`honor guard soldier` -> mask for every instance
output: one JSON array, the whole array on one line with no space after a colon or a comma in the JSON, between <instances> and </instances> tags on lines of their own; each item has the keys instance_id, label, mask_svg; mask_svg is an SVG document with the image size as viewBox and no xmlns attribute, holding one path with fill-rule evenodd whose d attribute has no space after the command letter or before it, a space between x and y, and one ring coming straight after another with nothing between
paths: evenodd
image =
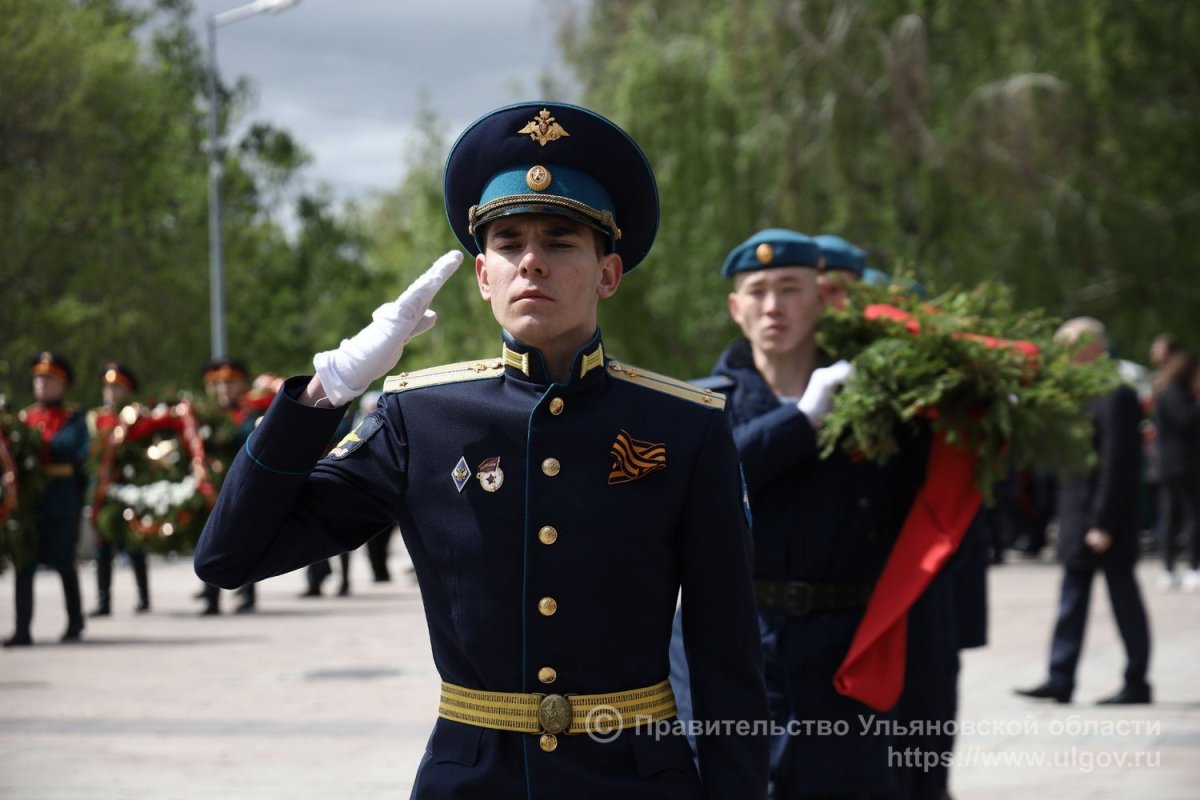
<instances>
[{"instance_id":1,"label":"honor guard soldier","mask_svg":"<svg viewBox=\"0 0 1200 800\"><path fill-rule=\"evenodd\" d=\"M820 246L810 237L782 228L758 232L730 252L721 272L734 283L727 301L730 314L745 334L721 355L706 385L726 393L729 419L743 468L754 518L755 580L771 714L777 729L793 731L774 739L771 750L771 797L875 797L898 789L887 760L889 736L863 732L859 716L890 720L889 716L836 692L833 677L847 652L881 570L923 478L926 447L918 436L902 437L901 455L881 467L837 449L825 460L819 457L816 431L833 405L836 389L851 375L851 365L817 349L814 331L825 304L819 279L829 271ZM672 677L679 682L693 666L678 641L672 650ZM845 727L847 735L819 735L794 726L801 721ZM677 625L688 626L688 609L684 606Z\"/></svg>"},{"instance_id":2,"label":"honor guard soldier","mask_svg":"<svg viewBox=\"0 0 1200 800\"><path fill-rule=\"evenodd\" d=\"M236 359L222 358L209 361L203 370L203 380L206 394L215 406L202 409L201 416L211 432L204 444L211 463L210 473L213 477L215 488L219 491L234 459L249 437L262 413L255 403L245 403L249 381L249 372L245 363ZM197 597L206 601L201 616L211 616L220 614L220 588L213 583L207 583ZM256 587L252 581L235 588L242 599L235 608L235 613L252 613L256 608Z\"/></svg>"},{"instance_id":3,"label":"honor guard soldier","mask_svg":"<svg viewBox=\"0 0 1200 800\"><path fill-rule=\"evenodd\" d=\"M750 574L751 550L736 453L717 395L610 358L597 326L597 307L646 256L658 227L658 199L653 174L640 149L624 131L592 111L556 102L503 107L472 123L452 148L445 169L446 208L451 228L474 259L477 287L502 328L499 356L393 375L376 411L318 462L348 402L394 365L408 339L433 325L432 298L462 260L457 251L445 255L396 300L380 307L362 333L315 357L316 377L291 378L237 459L195 554L198 575L226 587L275 575L356 547L389 526L398 525L415 566L442 684L438 718L414 783L413 797L517 798L598 797L646 798L764 797L768 740L748 733L765 718L766 704ZM667 674L672 615L681 586L696 713L712 724L699 739L699 770L673 719L676 710Z\"/></svg>"},{"instance_id":4,"label":"honor guard soldier","mask_svg":"<svg viewBox=\"0 0 1200 800\"><path fill-rule=\"evenodd\" d=\"M69 625L60 639L64 642L79 641L84 627L79 579L75 564L75 554L86 482L84 467L88 451L88 431L83 413L64 404L62 396L74 377L66 358L51 352L43 352L32 360L33 393L36 403L20 413L21 421L39 433L43 444L42 462L46 481L45 488L34 515L38 545L38 554L25 564L17 566L15 578L15 632L3 642L5 647L33 644L31 629L34 601L34 578L40 562L53 567L61 576Z\"/></svg>"},{"instance_id":5,"label":"honor guard soldier","mask_svg":"<svg viewBox=\"0 0 1200 800\"><path fill-rule=\"evenodd\" d=\"M147 558L144 546L128 546L124 531L99 530L96 555L98 596L97 606L89 615L93 617L111 616L111 589L113 560L117 548L124 550L128 556L134 573L139 600L134 608L137 613L144 613L150 610ZM137 379L127 367L117 362L110 362L101 371L103 404L87 413L88 429L96 451L102 451L111 431L117 424L120 412L138 388Z\"/></svg>"}]
</instances>

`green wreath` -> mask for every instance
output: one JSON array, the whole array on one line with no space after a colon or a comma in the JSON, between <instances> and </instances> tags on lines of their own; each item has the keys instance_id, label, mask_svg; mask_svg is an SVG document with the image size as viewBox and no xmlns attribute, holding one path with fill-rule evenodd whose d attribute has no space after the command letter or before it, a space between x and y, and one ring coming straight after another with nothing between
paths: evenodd
<instances>
[{"instance_id":1,"label":"green wreath","mask_svg":"<svg viewBox=\"0 0 1200 800\"><path fill-rule=\"evenodd\" d=\"M1086 471L1094 464L1092 423L1086 408L1087 400L1111 391L1118 381L1114 363L1105 357L1090 364L1073 364L1070 351L1051 340L1058 322L1039 311L1015 311L1011 288L986 282L970 290L952 290L926 301L896 286L876 286L860 283L849 286L846 308L826 311L818 324L817 341L822 350L850 360L856 366L818 434L824 455L839 446L882 464L897 453L896 426L926 419L952 443L960 444L978 456L975 479L986 500L991 498L991 486L1013 468Z\"/></svg>"},{"instance_id":2,"label":"green wreath","mask_svg":"<svg viewBox=\"0 0 1200 800\"><path fill-rule=\"evenodd\" d=\"M44 445L38 432L22 422L19 415L0 410L0 505L0 572L7 561L19 567L37 556L38 545L34 511L45 491L45 475L41 467Z\"/></svg>"}]
</instances>

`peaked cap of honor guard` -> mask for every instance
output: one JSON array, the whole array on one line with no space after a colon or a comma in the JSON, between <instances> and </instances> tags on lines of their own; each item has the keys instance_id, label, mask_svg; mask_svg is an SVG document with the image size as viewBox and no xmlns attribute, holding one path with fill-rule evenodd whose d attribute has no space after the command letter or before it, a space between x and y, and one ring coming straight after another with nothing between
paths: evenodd
<instances>
[{"instance_id":1,"label":"peaked cap of honor guard","mask_svg":"<svg viewBox=\"0 0 1200 800\"><path fill-rule=\"evenodd\" d=\"M608 236L610 248L622 257L625 272L630 272L647 256L656 235L659 221L659 199L654 175L641 149L622 129L609 120L585 108L559 102L528 102L507 106L488 113L468 126L452 147L446 163L444 189L447 218L458 240L474 256L482 250L482 227L493 220L516 214L548 214L566 217L589 226Z\"/></svg>"}]
</instances>

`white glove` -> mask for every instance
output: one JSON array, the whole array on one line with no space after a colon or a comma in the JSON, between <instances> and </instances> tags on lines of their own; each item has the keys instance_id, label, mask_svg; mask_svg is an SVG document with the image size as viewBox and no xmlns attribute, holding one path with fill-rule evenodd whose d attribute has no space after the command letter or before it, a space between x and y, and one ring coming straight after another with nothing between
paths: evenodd
<instances>
[{"instance_id":1,"label":"white glove","mask_svg":"<svg viewBox=\"0 0 1200 800\"><path fill-rule=\"evenodd\" d=\"M798 409L807 416L814 427L819 425L831 410L836 390L854 374L854 368L847 360L841 360L827 367L814 370L804 393L797 404Z\"/></svg>"},{"instance_id":2,"label":"white glove","mask_svg":"<svg viewBox=\"0 0 1200 800\"><path fill-rule=\"evenodd\" d=\"M313 363L328 400L336 407L343 405L362 393L375 381L393 368L401 356L404 346L414 337L430 329L436 321L436 314L429 307L435 295L463 261L463 253L451 250L440 258L408 287L396 300L383 304L372 313L373 321L351 339L343 339L338 349L315 354Z\"/></svg>"}]
</instances>

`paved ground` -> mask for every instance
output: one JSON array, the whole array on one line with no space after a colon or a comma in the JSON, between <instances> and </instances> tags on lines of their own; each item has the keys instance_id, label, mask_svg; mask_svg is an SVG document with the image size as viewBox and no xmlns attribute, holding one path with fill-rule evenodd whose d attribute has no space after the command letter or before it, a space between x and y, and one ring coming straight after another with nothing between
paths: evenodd
<instances>
[{"instance_id":1,"label":"paved ground","mask_svg":"<svg viewBox=\"0 0 1200 800\"><path fill-rule=\"evenodd\" d=\"M132 577L127 567L116 570L114 617L90 622L84 644L57 645L65 620L57 576L44 571L37 577L36 647L0 652L0 797L4 800L133 800L140 798L277 798L288 800L406 798L436 707L437 676L433 670L419 597L394 558L398 582L372 585L364 555L355 554L352 597L299 600L303 579L295 573L260 584L259 614L197 618L196 581L187 561L152 562L153 613L134 616ZM1200 594L1162 594L1151 586L1156 568L1144 563L1141 573L1154 629L1153 677L1156 705L1103 711L1090 703L1117 687L1123 659L1103 590L1097 589L1075 705L1041 706L1011 696L1011 687L1041 681L1058 582L1053 564L1018 562L991 571L992 645L964 657L962 720L977 731L961 737L952 786L956 798L1195 798L1200 790ZM12 616L12 572L0 576L0 630L8 632ZM95 596L94 571L87 565L82 571L87 606Z\"/></svg>"}]
</instances>

